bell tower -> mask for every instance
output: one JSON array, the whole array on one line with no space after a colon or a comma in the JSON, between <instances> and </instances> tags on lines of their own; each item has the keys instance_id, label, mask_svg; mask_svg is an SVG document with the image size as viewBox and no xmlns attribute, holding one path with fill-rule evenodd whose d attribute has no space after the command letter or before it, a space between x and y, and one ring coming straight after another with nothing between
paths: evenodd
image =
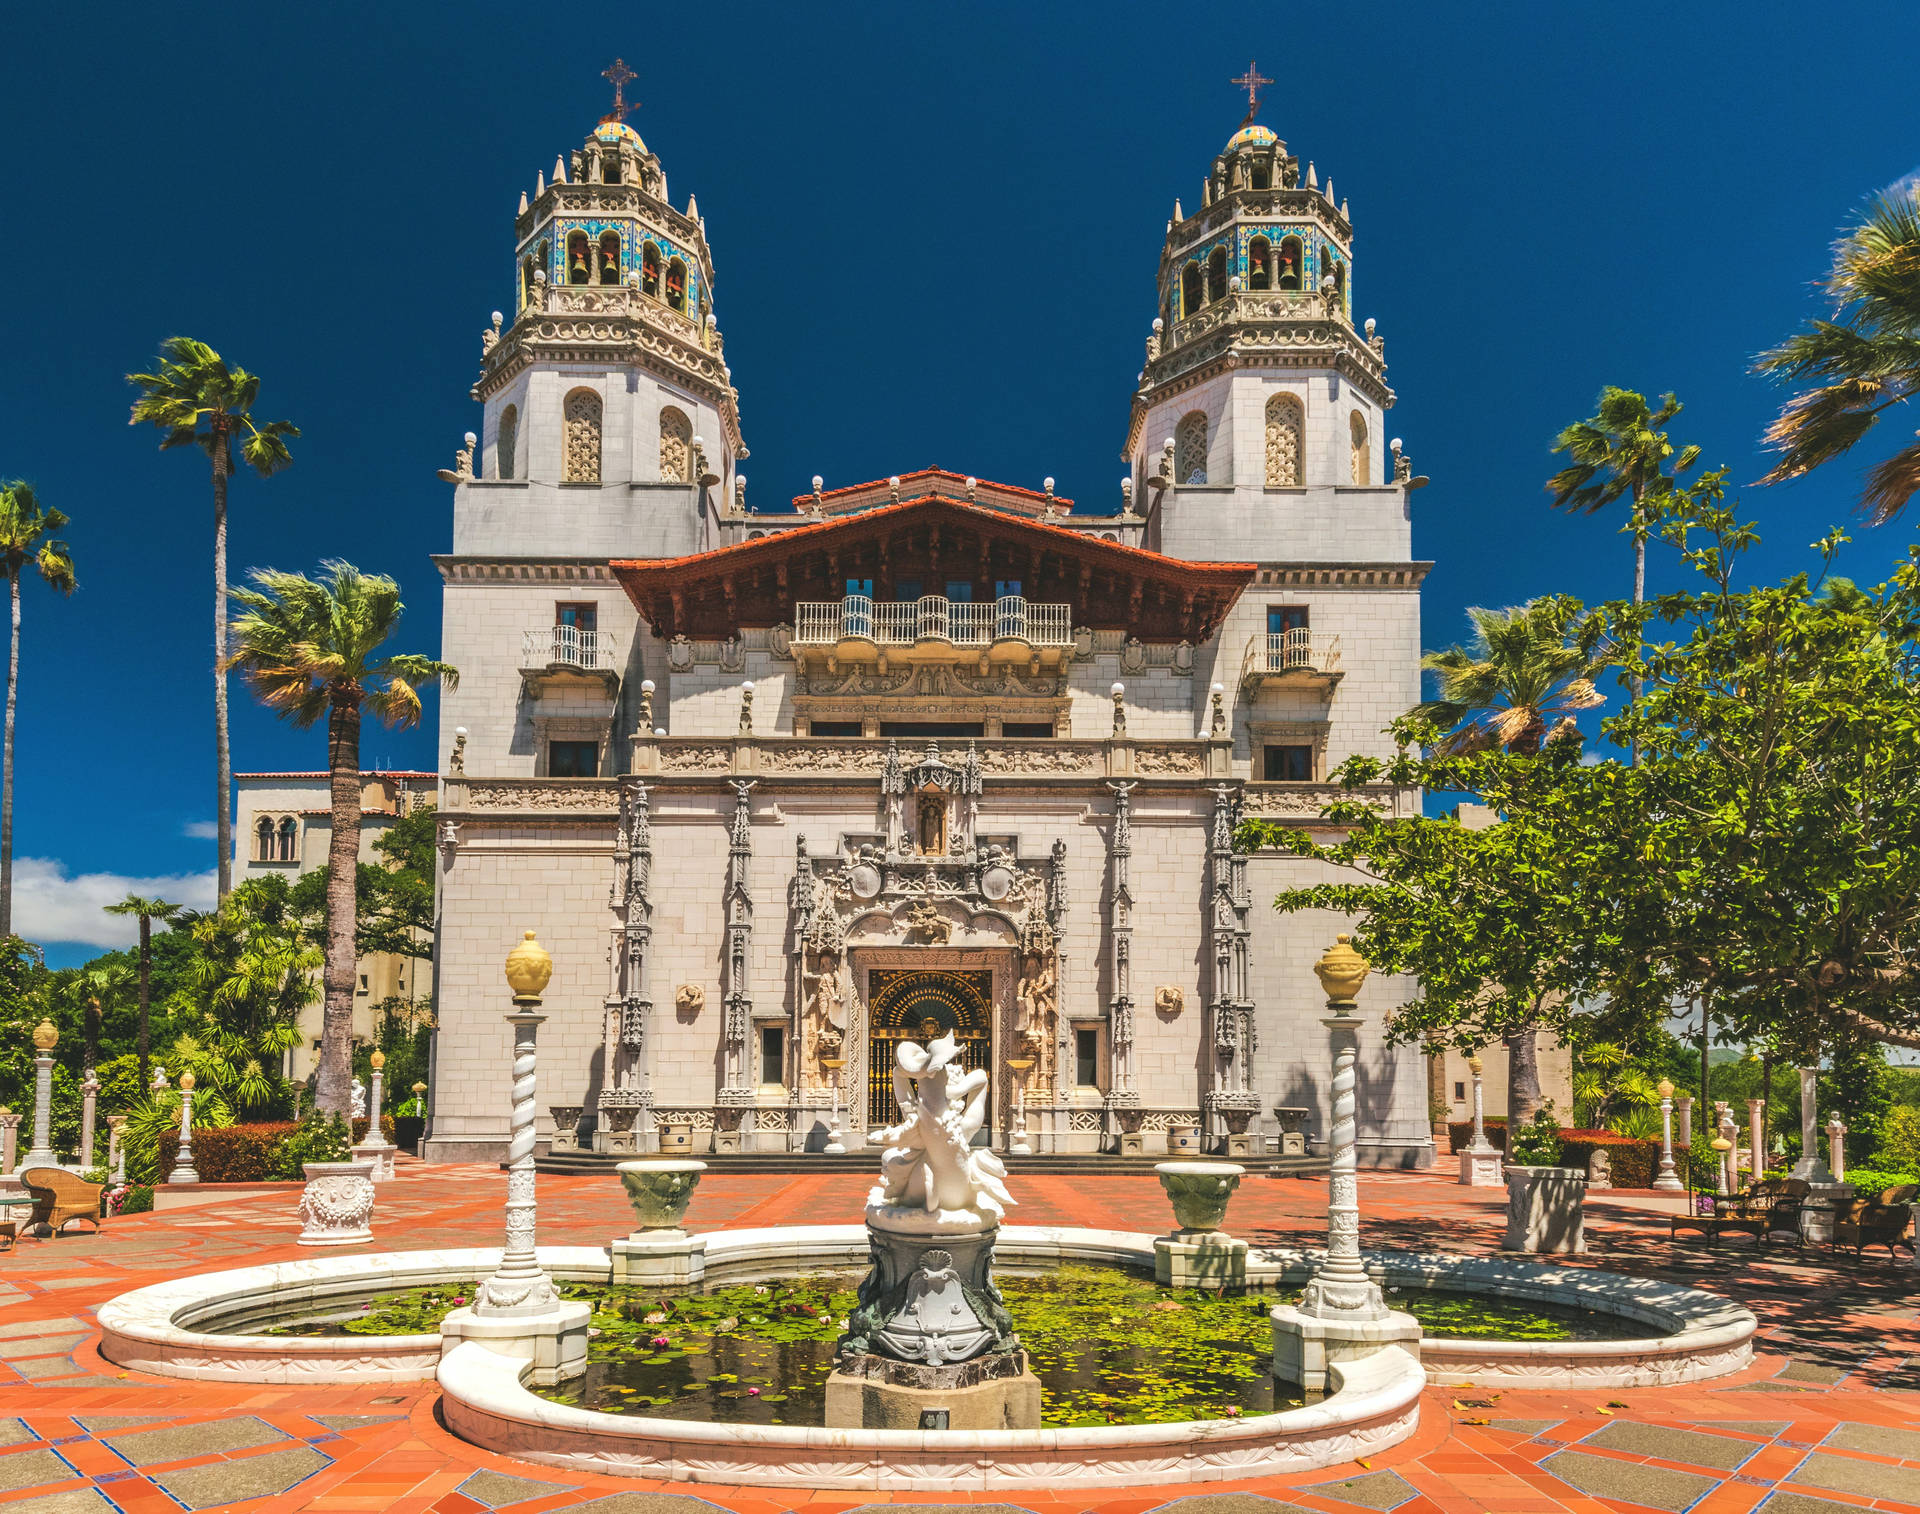
<instances>
[{"instance_id":1,"label":"bell tower","mask_svg":"<svg viewBox=\"0 0 1920 1514\"><path fill-rule=\"evenodd\" d=\"M1234 83L1248 90L1248 114L1213 161L1194 214L1174 202L1157 274L1158 307L1132 406L1125 449L1134 496L1150 513L1147 546L1190 560L1405 558L1410 546L1404 499L1411 470L1384 445L1385 411L1395 402L1374 321L1354 322L1353 229L1345 202L1273 130L1255 120L1262 77L1252 68Z\"/></svg>"},{"instance_id":2,"label":"bell tower","mask_svg":"<svg viewBox=\"0 0 1920 1514\"><path fill-rule=\"evenodd\" d=\"M604 74L614 86L614 103L576 150L558 157L517 208L510 324L498 311L483 338L481 373L472 393L485 407L473 472L475 483L524 483L522 505L557 507L541 513L546 552L648 555L694 551L711 545L709 524L735 488L738 460L745 458L738 404L715 311L713 260L695 198L675 209L660 160L624 118L632 111L623 90L635 75L619 60ZM591 507L578 496L598 491Z\"/></svg>"}]
</instances>

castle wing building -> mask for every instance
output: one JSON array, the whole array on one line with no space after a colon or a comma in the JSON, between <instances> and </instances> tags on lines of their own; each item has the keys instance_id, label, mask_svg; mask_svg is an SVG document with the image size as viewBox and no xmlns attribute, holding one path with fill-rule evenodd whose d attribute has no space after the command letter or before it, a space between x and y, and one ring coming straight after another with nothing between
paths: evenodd
<instances>
[{"instance_id":1,"label":"castle wing building","mask_svg":"<svg viewBox=\"0 0 1920 1514\"><path fill-rule=\"evenodd\" d=\"M482 334L481 426L455 469L442 650L463 676L444 702L434 1153L457 1158L505 1149L509 1053L498 962L522 930L535 929L556 960L541 1039L541 1131L554 1149L623 1155L689 1139L697 1151L812 1151L893 1122L892 1053L898 1040L948 1031L993 1079L992 1144L1036 1153L1153 1152L1188 1144L1248 1155L1276 1149L1283 1128L1327 1132L1327 1050L1311 967L1337 922L1270 911L1277 889L1316 880L1315 863L1235 850L1236 820L1257 813L1321 827L1330 769L1351 752L1387 753L1386 723L1418 700L1420 563L1410 557L1411 465L1382 435L1391 401L1381 339L1353 323L1353 235L1344 205L1265 127L1243 126L1214 161L1200 209L1169 220L1145 365L1130 404L1118 511L934 467L801 494L777 512L748 505L739 404L716 318L714 261L695 202L673 208L660 159L612 117L538 180L514 225L514 316ZM1418 1049L1386 1046L1374 1014L1363 1050L1360 1151L1380 1165L1431 1161L1426 1068ZM1370 797L1390 813L1413 813L1418 795L1382 787ZM1375 976L1368 997L1394 1004L1394 981Z\"/></svg>"}]
</instances>

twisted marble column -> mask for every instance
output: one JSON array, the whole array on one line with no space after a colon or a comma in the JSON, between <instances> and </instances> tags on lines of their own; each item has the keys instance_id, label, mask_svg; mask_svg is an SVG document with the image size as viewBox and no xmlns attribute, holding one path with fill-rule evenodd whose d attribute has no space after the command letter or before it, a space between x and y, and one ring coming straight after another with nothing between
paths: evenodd
<instances>
[{"instance_id":1,"label":"twisted marble column","mask_svg":"<svg viewBox=\"0 0 1920 1514\"><path fill-rule=\"evenodd\" d=\"M1335 1012L1321 1020L1329 1032L1333 1063L1327 1251L1325 1262L1304 1290L1300 1313L1317 1318L1379 1319L1387 1313L1379 1286L1369 1278L1361 1260L1358 1232L1356 1071L1359 1021L1353 1013L1355 995L1366 974L1367 966L1342 936L1315 967L1329 995L1328 1007Z\"/></svg>"},{"instance_id":2,"label":"twisted marble column","mask_svg":"<svg viewBox=\"0 0 1920 1514\"><path fill-rule=\"evenodd\" d=\"M523 943L509 956L508 979L514 990L514 1010L505 1017L514 1033L505 1241L501 1265L479 1288L473 1308L476 1315L500 1317L540 1314L558 1307L559 1296L538 1262L536 1250L536 1202L534 1158L537 1080L536 1033L545 1016L537 1012L542 991L551 974L551 959L538 946L533 932L527 932Z\"/></svg>"}]
</instances>

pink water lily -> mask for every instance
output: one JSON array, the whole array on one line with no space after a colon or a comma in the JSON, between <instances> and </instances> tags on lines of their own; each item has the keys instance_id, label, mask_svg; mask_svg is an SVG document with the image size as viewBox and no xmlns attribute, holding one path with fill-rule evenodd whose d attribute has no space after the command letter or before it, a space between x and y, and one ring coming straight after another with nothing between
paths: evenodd
<instances>
[{"instance_id":1,"label":"pink water lily","mask_svg":"<svg viewBox=\"0 0 1920 1514\"><path fill-rule=\"evenodd\" d=\"M748 1396L760 1396L761 1391L759 1387L748 1387L747 1392Z\"/></svg>"},{"instance_id":2,"label":"pink water lily","mask_svg":"<svg viewBox=\"0 0 1920 1514\"><path fill-rule=\"evenodd\" d=\"M669 1346L670 1342L669 1338L664 1336L655 1336L652 1341L652 1345L657 1348Z\"/></svg>"}]
</instances>

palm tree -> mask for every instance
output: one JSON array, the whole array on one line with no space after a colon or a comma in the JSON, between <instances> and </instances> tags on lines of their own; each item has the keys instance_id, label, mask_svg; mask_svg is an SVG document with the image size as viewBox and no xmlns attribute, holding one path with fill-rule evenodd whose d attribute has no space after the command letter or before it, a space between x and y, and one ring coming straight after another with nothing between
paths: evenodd
<instances>
[{"instance_id":1,"label":"palm tree","mask_svg":"<svg viewBox=\"0 0 1920 1514\"><path fill-rule=\"evenodd\" d=\"M287 440L301 435L289 421L256 422L251 413L261 383L257 376L227 364L209 345L190 338L174 337L162 342L157 371L126 376L143 391L131 411L130 424L152 423L164 432L161 450L195 444L209 456L214 500L214 597L217 799L217 897L223 900L231 889L231 769L225 660L227 656L227 490L236 452L264 478L292 462Z\"/></svg>"},{"instance_id":2,"label":"palm tree","mask_svg":"<svg viewBox=\"0 0 1920 1514\"><path fill-rule=\"evenodd\" d=\"M76 585L73 561L67 544L55 536L69 521L58 509L42 509L31 487L19 479L0 485L0 554L9 586L11 632L4 730L4 754L0 761L0 940L11 934L14 763L15 731L21 624L21 577L28 571L37 573L55 592L70 596Z\"/></svg>"},{"instance_id":3,"label":"palm tree","mask_svg":"<svg viewBox=\"0 0 1920 1514\"><path fill-rule=\"evenodd\" d=\"M130 893L121 902L103 907L107 913L136 916L139 921L138 995L139 1011L138 1047L140 1089L144 1092L149 1085L150 1025L151 935L153 922L170 923L180 912L181 907L159 898L147 898Z\"/></svg>"},{"instance_id":4,"label":"palm tree","mask_svg":"<svg viewBox=\"0 0 1920 1514\"><path fill-rule=\"evenodd\" d=\"M1416 706L1412 713L1447 730L1438 747L1444 752L1461 753L1498 747L1520 755L1537 754L1546 740L1572 729L1572 712L1594 708L1605 701L1592 682L1600 661L1569 640L1568 626L1578 607L1570 600L1548 597L1509 609L1470 608L1467 613L1475 631L1470 645L1424 654L1421 667L1437 674L1438 697Z\"/></svg>"},{"instance_id":5,"label":"palm tree","mask_svg":"<svg viewBox=\"0 0 1920 1514\"><path fill-rule=\"evenodd\" d=\"M393 727L417 724L422 709L417 685L436 683L455 688L459 677L453 666L415 654L382 654L379 650L395 629L403 609L397 584L389 577L365 574L341 561L323 563L321 580L277 570L256 570L251 576L258 589L234 591L245 612L234 625L235 648L226 665L240 669L260 701L303 729L327 719L332 814L328 867L328 906L321 1052L316 1101L318 1109L347 1117L350 1109L352 1007L356 965L356 897L361 801L359 754L363 710Z\"/></svg>"},{"instance_id":6,"label":"palm tree","mask_svg":"<svg viewBox=\"0 0 1920 1514\"><path fill-rule=\"evenodd\" d=\"M1883 412L1920 394L1920 179L1911 179L1874 198L1857 227L1838 244L1824 287L1834 305L1834 320L1817 320L1756 360L1758 372L1811 385L1787 402L1764 436L1782 456L1761 482L1771 484L1801 476L1852 449L1877 424ZM1911 442L1869 470L1859 508L1877 525L1898 516L1920 486L1920 442Z\"/></svg>"},{"instance_id":7,"label":"palm tree","mask_svg":"<svg viewBox=\"0 0 1920 1514\"><path fill-rule=\"evenodd\" d=\"M1663 395L1659 411L1650 411L1644 395L1608 385L1602 392L1595 416L1563 429L1550 450L1569 454L1572 463L1545 483L1556 507L1584 514L1596 513L1629 496L1631 509L1627 528L1634 538L1635 560L1633 602L1640 605L1645 599L1646 542L1657 521L1660 503L1671 493L1676 478L1699 462L1700 448L1686 445L1668 472L1667 463L1676 451L1663 428L1684 408L1673 394Z\"/></svg>"}]
</instances>

